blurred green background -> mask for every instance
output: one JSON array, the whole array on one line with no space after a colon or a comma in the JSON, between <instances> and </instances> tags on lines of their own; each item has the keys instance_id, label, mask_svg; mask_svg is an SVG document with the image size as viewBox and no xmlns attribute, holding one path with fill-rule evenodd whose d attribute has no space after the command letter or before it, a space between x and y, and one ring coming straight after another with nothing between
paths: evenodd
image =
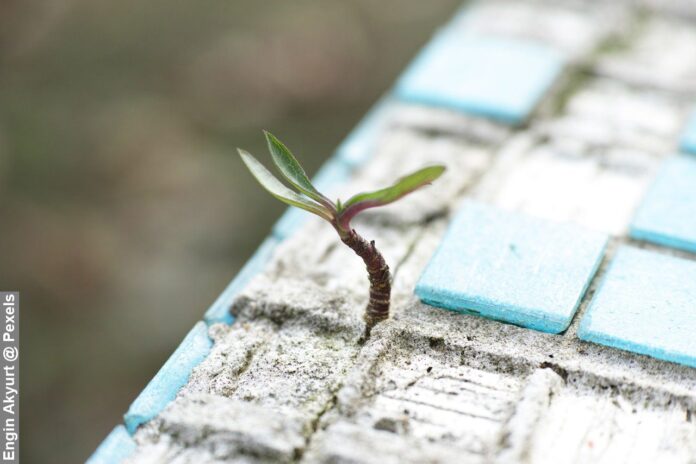
<instances>
[{"instance_id":1,"label":"blurred green background","mask_svg":"<svg viewBox=\"0 0 696 464\"><path fill-rule=\"evenodd\" d=\"M22 463L69 463L82 462L120 419L130 403L265 236L284 208L254 183L233 151L237 145L265 157L261 128L268 128L288 144L312 174L394 79L433 32L458 7L458 0L187 1L7 0L0 3L0 281L3 290L21 290Z\"/></svg>"}]
</instances>

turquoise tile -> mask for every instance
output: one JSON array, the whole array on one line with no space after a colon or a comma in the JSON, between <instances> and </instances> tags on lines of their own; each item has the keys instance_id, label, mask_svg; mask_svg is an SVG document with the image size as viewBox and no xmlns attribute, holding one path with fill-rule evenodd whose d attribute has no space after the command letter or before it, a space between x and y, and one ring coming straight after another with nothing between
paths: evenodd
<instances>
[{"instance_id":1,"label":"turquoise tile","mask_svg":"<svg viewBox=\"0 0 696 464\"><path fill-rule=\"evenodd\" d=\"M452 222L441 244L424 271L415 289L417 296L426 303L451 310L482 315L486 317L550 333L559 333L567 328L589 283L602 259L607 239L605 234L589 231L571 224L555 223L515 213L505 212L483 204L466 201Z\"/></svg>"},{"instance_id":2,"label":"turquoise tile","mask_svg":"<svg viewBox=\"0 0 696 464\"><path fill-rule=\"evenodd\" d=\"M517 125L525 121L560 74L564 65L561 55L550 47L524 40L477 36L467 33L461 29L450 27L443 30L427 45L397 82L395 95L402 100L429 105L446 107L478 116L488 117L507 124Z\"/></svg>"},{"instance_id":3,"label":"turquoise tile","mask_svg":"<svg viewBox=\"0 0 696 464\"><path fill-rule=\"evenodd\" d=\"M696 158L689 155L681 155L666 160L658 173L656 178L639 207L632 221L630 233L631 237L669 247L696 252Z\"/></svg>"},{"instance_id":4,"label":"turquoise tile","mask_svg":"<svg viewBox=\"0 0 696 464\"><path fill-rule=\"evenodd\" d=\"M321 192L333 200L332 195L336 193L339 186L346 182L351 177L352 171L352 167L338 157L333 157L326 162L312 179L313 185ZM313 214L297 208L290 206L272 228L272 235L280 240L282 240L290 236L301 227Z\"/></svg>"},{"instance_id":5,"label":"turquoise tile","mask_svg":"<svg viewBox=\"0 0 696 464\"><path fill-rule=\"evenodd\" d=\"M578 335L581 339L690 366L696 366L696 262L627 246L620 248L611 263L578 329Z\"/></svg>"},{"instance_id":6,"label":"turquoise tile","mask_svg":"<svg viewBox=\"0 0 696 464\"><path fill-rule=\"evenodd\" d=\"M681 138L680 145L682 151L687 153L696 154L696 110L694 110L686 126Z\"/></svg>"},{"instance_id":7,"label":"turquoise tile","mask_svg":"<svg viewBox=\"0 0 696 464\"><path fill-rule=\"evenodd\" d=\"M207 326L204 322L200 321L191 329L182 342L154 377L131 405L124 417L125 424L129 433L133 434L140 425L146 423L162 411L176 396L178 392L186 383L194 367L198 365L208 354L212 346L212 342L207 335Z\"/></svg>"},{"instance_id":8,"label":"turquoise tile","mask_svg":"<svg viewBox=\"0 0 696 464\"><path fill-rule=\"evenodd\" d=\"M372 156L380 133L388 127L390 114L394 104L387 95L376 103L339 146L334 155L352 167L360 167Z\"/></svg>"},{"instance_id":9,"label":"turquoise tile","mask_svg":"<svg viewBox=\"0 0 696 464\"><path fill-rule=\"evenodd\" d=\"M120 464L134 452L136 448L136 444L123 425L119 425L113 429L111 433L106 437L92 455L87 459L86 464Z\"/></svg>"},{"instance_id":10,"label":"turquoise tile","mask_svg":"<svg viewBox=\"0 0 696 464\"><path fill-rule=\"evenodd\" d=\"M229 310L234 299L237 295L249 282L255 276L263 270L265 266L271 258L275 249L279 241L272 237L268 237L262 243L251 258L250 258L222 293L205 313L204 320L209 324L221 322L227 324L231 324L234 319Z\"/></svg>"}]
</instances>

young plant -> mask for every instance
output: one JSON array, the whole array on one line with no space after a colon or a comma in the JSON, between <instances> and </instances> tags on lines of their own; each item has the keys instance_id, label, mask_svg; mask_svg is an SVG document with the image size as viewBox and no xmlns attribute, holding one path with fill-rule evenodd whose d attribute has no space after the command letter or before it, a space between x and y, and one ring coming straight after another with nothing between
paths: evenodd
<instances>
[{"instance_id":1,"label":"young plant","mask_svg":"<svg viewBox=\"0 0 696 464\"><path fill-rule=\"evenodd\" d=\"M392 186L376 191L360 193L343 202L338 200L334 203L314 187L304 170L286 146L270 133L264 132L273 161L284 178L295 190L290 189L276 178L256 159L246 151L238 149L243 161L260 184L272 195L284 203L306 210L324 219L334 227L342 242L352 249L366 264L370 285L370 297L364 316L367 337L376 324L388 318L389 314L391 290L391 277L388 265L376 247L374 240L369 242L359 235L351 226L351 219L364 210L389 204L437 179L444 171L446 167L438 165L426 167L397 180Z\"/></svg>"}]
</instances>

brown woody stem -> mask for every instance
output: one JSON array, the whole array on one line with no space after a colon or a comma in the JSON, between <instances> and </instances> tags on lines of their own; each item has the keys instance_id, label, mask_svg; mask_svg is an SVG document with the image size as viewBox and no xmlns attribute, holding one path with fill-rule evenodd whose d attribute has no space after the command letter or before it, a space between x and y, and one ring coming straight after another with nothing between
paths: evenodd
<instances>
[{"instance_id":1,"label":"brown woody stem","mask_svg":"<svg viewBox=\"0 0 696 464\"><path fill-rule=\"evenodd\" d=\"M375 241L369 242L356 233L352 228L348 233L339 233L341 240L359 256L363 259L368 273L370 284L370 298L364 315L364 319L366 324L366 338L369 337L372 328L378 323L388 318L389 314L391 289L391 277L388 265L381 254L375 247Z\"/></svg>"}]
</instances>

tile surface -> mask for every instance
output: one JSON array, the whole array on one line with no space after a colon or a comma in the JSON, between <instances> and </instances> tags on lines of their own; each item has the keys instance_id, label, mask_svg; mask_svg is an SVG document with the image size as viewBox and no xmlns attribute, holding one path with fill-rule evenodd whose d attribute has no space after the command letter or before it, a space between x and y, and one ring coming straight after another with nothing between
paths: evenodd
<instances>
[{"instance_id":1,"label":"tile surface","mask_svg":"<svg viewBox=\"0 0 696 464\"><path fill-rule=\"evenodd\" d=\"M666 160L636 213L631 226L631 236L637 239L644 240L670 247L696 252L696 158L689 155L672 157Z\"/></svg>"},{"instance_id":2,"label":"tile surface","mask_svg":"<svg viewBox=\"0 0 696 464\"><path fill-rule=\"evenodd\" d=\"M505 212L479 203L466 202L453 221L439 248L427 266L416 287L416 293L424 302L456 311L471 312L495 319L547 332L558 333L567 328L577 308L578 303L601 261L607 238L604 234L588 231L575 225L550 222L528 216Z\"/></svg>"},{"instance_id":3,"label":"tile surface","mask_svg":"<svg viewBox=\"0 0 696 464\"><path fill-rule=\"evenodd\" d=\"M255 275L261 272L266 264L271 258L274 250L279 241L271 237L265 239L259 247L221 294L206 312L203 319L209 324L222 322L230 325L234 319L229 310L232 303L237 294L247 285Z\"/></svg>"},{"instance_id":4,"label":"tile surface","mask_svg":"<svg viewBox=\"0 0 696 464\"><path fill-rule=\"evenodd\" d=\"M123 425L119 425L113 429L111 433L107 436L91 456L87 459L86 464L116 464L122 462L136 450L136 444Z\"/></svg>"},{"instance_id":5,"label":"tile surface","mask_svg":"<svg viewBox=\"0 0 696 464\"><path fill-rule=\"evenodd\" d=\"M563 67L561 56L551 48L530 41L478 36L467 34L455 28L441 31L414 61L397 83L395 91L396 96L406 101L455 109L466 113L487 117L515 125L524 122L556 79Z\"/></svg>"},{"instance_id":6,"label":"tile surface","mask_svg":"<svg viewBox=\"0 0 696 464\"><path fill-rule=\"evenodd\" d=\"M696 367L696 305L696 262L631 247L623 246L617 253L579 326L578 335L581 339L662 359Z\"/></svg>"},{"instance_id":7,"label":"tile surface","mask_svg":"<svg viewBox=\"0 0 696 464\"><path fill-rule=\"evenodd\" d=\"M696 154L696 110L694 110L689 119L682 135L680 143L680 147L682 151L687 153Z\"/></svg>"},{"instance_id":8,"label":"tile surface","mask_svg":"<svg viewBox=\"0 0 696 464\"><path fill-rule=\"evenodd\" d=\"M187 381L193 368L206 358L212 346L212 342L208 337L206 324L201 321L194 326L174 352L154 377L131 405L124 417L126 428L131 434L135 432L137 428L157 415L175 398L177 393Z\"/></svg>"}]
</instances>

